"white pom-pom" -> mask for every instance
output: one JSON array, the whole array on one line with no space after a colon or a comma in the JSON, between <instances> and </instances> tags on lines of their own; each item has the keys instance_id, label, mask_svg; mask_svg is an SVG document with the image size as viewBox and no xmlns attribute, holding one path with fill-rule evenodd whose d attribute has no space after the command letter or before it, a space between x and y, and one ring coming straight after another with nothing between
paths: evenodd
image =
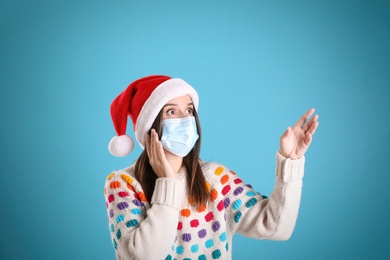
<instances>
[{"instance_id":1,"label":"white pom-pom","mask_svg":"<svg viewBox=\"0 0 390 260\"><path fill-rule=\"evenodd\" d=\"M125 134L120 136L115 136L111 139L109 143L108 148L111 154L118 157L122 157L127 155L130 154L134 147L134 143L133 139L129 136Z\"/></svg>"}]
</instances>

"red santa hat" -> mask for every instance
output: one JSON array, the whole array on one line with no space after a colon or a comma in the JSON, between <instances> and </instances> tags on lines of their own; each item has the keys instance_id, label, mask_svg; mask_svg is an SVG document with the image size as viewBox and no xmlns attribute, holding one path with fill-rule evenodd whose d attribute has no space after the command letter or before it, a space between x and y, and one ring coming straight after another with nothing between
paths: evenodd
<instances>
[{"instance_id":1,"label":"red santa hat","mask_svg":"<svg viewBox=\"0 0 390 260\"><path fill-rule=\"evenodd\" d=\"M117 135L112 138L108 147L111 154L120 157L130 154L134 147L134 143L131 137L126 134L127 119L129 115L133 123L136 138L141 147L145 148L145 136L150 130L155 119L163 107L169 100L188 94L191 98L195 108L198 109L199 100L198 95L194 88L183 80L178 78L172 78L168 76L158 75L154 75L141 78L133 82L121 93L115 98L111 105L110 110L111 116L114 126Z\"/></svg>"}]
</instances>

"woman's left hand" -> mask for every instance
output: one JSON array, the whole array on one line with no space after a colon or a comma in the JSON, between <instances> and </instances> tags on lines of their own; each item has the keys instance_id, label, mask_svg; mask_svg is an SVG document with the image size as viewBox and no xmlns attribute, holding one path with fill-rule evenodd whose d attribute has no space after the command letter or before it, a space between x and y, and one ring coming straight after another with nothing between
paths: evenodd
<instances>
[{"instance_id":1,"label":"woman's left hand","mask_svg":"<svg viewBox=\"0 0 390 260\"><path fill-rule=\"evenodd\" d=\"M284 157L292 159L297 159L304 155L309 147L312 140L312 137L316 130L319 124L318 119L319 116L316 114L308 121L310 117L314 112L314 108L311 108L301 117L293 127L288 127L286 131L283 134L280 139L280 149L279 151Z\"/></svg>"}]
</instances>

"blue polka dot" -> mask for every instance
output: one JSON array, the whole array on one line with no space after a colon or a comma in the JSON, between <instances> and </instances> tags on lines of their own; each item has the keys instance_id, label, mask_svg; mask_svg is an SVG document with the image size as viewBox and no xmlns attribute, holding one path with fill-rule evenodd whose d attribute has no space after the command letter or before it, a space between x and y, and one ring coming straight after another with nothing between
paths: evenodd
<instances>
[{"instance_id":1,"label":"blue polka dot","mask_svg":"<svg viewBox=\"0 0 390 260\"><path fill-rule=\"evenodd\" d=\"M219 259L221 256L222 255L219 249L218 249L214 251L213 250L212 255L213 259Z\"/></svg>"},{"instance_id":2,"label":"blue polka dot","mask_svg":"<svg viewBox=\"0 0 390 260\"><path fill-rule=\"evenodd\" d=\"M124 216L125 215L121 214L117 216L116 219L116 223L120 223L120 222L124 221Z\"/></svg>"},{"instance_id":3,"label":"blue polka dot","mask_svg":"<svg viewBox=\"0 0 390 260\"><path fill-rule=\"evenodd\" d=\"M172 260L172 256L170 255L169 255L164 259L167 260Z\"/></svg>"},{"instance_id":4,"label":"blue polka dot","mask_svg":"<svg viewBox=\"0 0 390 260\"><path fill-rule=\"evenodd\" d=\"M210 239L206 241L205 244L206 248L211 248L214 244L213 240L211 239Z\"/></svg>"},{"instance_id":5,"label":"blue polka dot","mask_svg":"<svg viewBox=\"0 0 390 260\"><path fill-rule=\"evenodd\" d=\"M227 242L225 247L226 249L227 252L229 249L229 244Z\"/></svg>"},{"instance_id":6,"label":"blue polka dot","mask_svg":"<svg viewBox=\"0 0 390 260\"><path fill-rule=\"evenodd\" d=\"M184 251L184 250L183 246L178 246L176 249L176 253L180 255L182 255Z\"/></svg>"},{"instance_id":7,"label":"blue polka dot","mask_svg":"<svg viewBox=\"0 0 390 260\"><path fill-rule=\"evenodd\" d=\"M238 210L240 207L242 203L243 202L239 199L235 201L232 206L233 206L233 210Z\"/></svg>"},{"instance_id":8,"label":"blue polka dot","mask_svg":"<svg viewBox=\"0 0 390 260\"><path fill-rule=\"evenodd\" d=\"M267 199L268 197L264 195L261 195L263 199Z\"/></svg>"},{"instance_id":9,"label":"blue polka dot","mask_svg":"<svg viewBox=\"0 0 390 260\"><path fill-rule=\"evenodd\" d=\"M239 211L235 214L234 219L234 220L237 224L238 223L242 215L243 214Z\"/></svg>"},{"instance_id":10,"label":"blue polka dot","mask_svg":"<svg viewBox=\"0 0 390 260\"><path fill-rule=\"evenodd\" d=\"M116 235L117 239L119 240L121 237L121 233L120 229L118 229Z\"/></svg>"},{"instance_id":11,"label":"blue polka dot","mask_svg":"<svg viewBox=\"0 0 390 260\"><path fill-rule=\"evenodd\" d=\"M113 232L114 232L114 225L112 223L110 226L110 231Z\"/></svg>"},{"instance_id":12,"label":"blue polka dot","mask_svg":"<svg viewBox=\"0 0 390 260\"><path fill-rule=\"evenodd\" d=\"M191 247L191 252L193 253L195 253L199 250L199 246L196 244Z\"/></svg>"},{"instance_id":13,"label":"blue polka dot","mask_svg":"<svg viewBox=\"0 0 390 260\"><path fill-rule=\"evenodd\" d=\"M142 213L143 212L139 209L132 209L131 212L132 214L137 215L141 215Z\"/></svg>"},{"instance_id":14,"label":"blue polka dot","mask_svg":"<svg viewBox=\"0 0 390 260\"><path fill-rule=\"evenodd\" d=\"M227 232L223 232L219 237L219 238L221 242L225 242L227 238L226 233Z\"/></svg>"},{"instance_id":15,"label":"blue polka dot","mask_svg":"<svg viewBox=\"0 0 390 260\"><path fill-rule=\"evenodd\" d=\"M115 239L113 239L113 244L115 249L117 249L117 244Z\"/></svg>"},{"instance_id":16,"label":"blue polka dot","mask_svg":"<svg viewBox=\"0 0 390 260\"><path fill-rule=\"evenodd\" d=\"M251 197L256 195L256 193L252 191L249 191L245 194L249 197Z\"/></svg>"},{"instance_id":17,"label":"blue polka dot","mask_svg":"<svg viewBox=\"0 0 390 260\"><path fill-rule=\"evenodd\" d=\"M257 199L256 198L252 198L246 203L246 207L249 208L253 206L257 201Z\"/></svg>"}]
</instances>

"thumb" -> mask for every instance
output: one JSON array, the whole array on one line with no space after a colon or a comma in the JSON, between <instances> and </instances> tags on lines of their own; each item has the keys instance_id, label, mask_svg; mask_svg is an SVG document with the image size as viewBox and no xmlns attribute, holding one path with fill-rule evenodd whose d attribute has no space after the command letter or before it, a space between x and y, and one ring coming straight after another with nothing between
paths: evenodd
<instances>
[{"instance_id":1,"label":"thumb","mask_svg":"<svg viewBox=\"0 0 390 260\"><path fill-rule=\"evenodd\" d=\"M292 130L290 126L288 126L285 132L282 134L281 139L282 140L284 140L288 138L289 135L290 137Z\"/></svg>"}]
</instances>

